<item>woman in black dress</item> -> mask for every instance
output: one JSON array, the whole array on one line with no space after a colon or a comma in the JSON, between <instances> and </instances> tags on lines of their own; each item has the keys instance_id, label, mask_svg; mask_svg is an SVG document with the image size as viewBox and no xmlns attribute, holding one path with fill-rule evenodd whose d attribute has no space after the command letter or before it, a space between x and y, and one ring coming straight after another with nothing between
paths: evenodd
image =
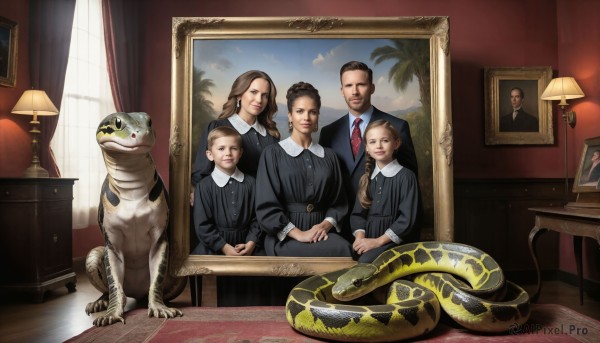
<instances>
[{"instance_id":1,"label":"woman in black dress","mask_svg":"<svg viewBox=\"0 0 600 343\"><path fill-rule=\"evenodd\" d=\"M341 171L336 155L332 150L312 142L311 133L318 130L318 119L321 102L318 92L311 84L300 82L291 86L287 93L287 100L290 137L278 143L266 147L260 159L257 176L256 216L261 227L267 234L265 241L265 249L268 255L279 256L316 256L321 257L344 256L348 257L352 255L351 245L339 234L342 229L341 225L348 209L347 199L342 188Z\"/></svg>"},{"instance_id":2,"label":"woman in black dress","mask_svg":"<svg viewBox=\"0 0 600 343\"><path fill-rule=\"evenodd\" d=\"M208 124L202 136L196 155L191 178L192 190L201 179L211 174L215 164L208 160L205 153L207 149L207 139L208 133L218 126L231 126L238 131L242 138L242 145L244 152L238 164L240 171L247 175L256 176L257 162L264 148L269 145L279 141L280 134L272 117L277 113L276 94L276 88L270 77L264 72L256 70L251 70L242 74L234 81L227 100L219 117ZM193 206L195 194L191 193L189 203Z\"/></svg>"}]
</instances>

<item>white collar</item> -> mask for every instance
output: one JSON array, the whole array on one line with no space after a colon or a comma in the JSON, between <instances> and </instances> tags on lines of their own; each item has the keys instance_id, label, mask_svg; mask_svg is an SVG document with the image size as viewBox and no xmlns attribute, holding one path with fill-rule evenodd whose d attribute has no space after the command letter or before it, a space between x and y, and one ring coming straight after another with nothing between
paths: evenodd
<instances>
[{"instance_id":1,"label":"white collar","mask_svg":"<svg viewBox=\"0 0 600 343\"><path fill-rule=\"evenodd\" d=\"M228 117L229 121L236 130L242 135L248 132L253 127L262 137L266 136L267 132L265 127L256 120L254 124L250 125L241 118L238 113Z\"/></svg>"},{"instance_id":2,"label":"white collar","mask_svg":"<svg viewBox=\"0 0 600 343\"><path fill-rule=\"evenodd\" d=\"M375 108L371 105L369 109L367 109L364 113L360 115L361 120L362 118L361 127L361 132L363 132L363 124L365 129L369 122L370 122L374 109ZM353 132L352 131L356 117L350 113L348 113L348 117L349 123L350 132Z\"/></svg>"},{"instance_id":3,"label":"white collar","mask_svg":"<svg viewBox=\"0 0 600 343\"><path fill-rule=\"evenodd\" d=\"M229 175L219 169L216 166L211 174L211 176L216 184L221 188L225 186L228 182L231 177L239 182L243 182L244 178L244 175L237 167L235 171L232 175Z\"/></svg>"},{"instance_id":4,"label":"white collar","mask_svg":"<svg viewBox=\"0 0 600 343\"><path fill-rule=\"evenodd\" d=\"M280 141L279 144L287 154L293 157L296 157L302 153L305 149L294 141L290 136L284 140ZM324 156L324 149L321 145L311 142L311 144L307 150L308 150L318 157L323 158Z\"/></svg>"},{"instance_id":5,"label":"white collar","mask_svg":"<svg viewBox=\"0 0 600 343\"><path fill-rule=\"evenodd\" d=\"M379 172L380 173L386 177L392 177L394 176L403 168L396 159L389 163L381 169L380 169L376 163L375 164L375 168L371 176L371 179L375 178Z\"/></svg>"}]
</instances>

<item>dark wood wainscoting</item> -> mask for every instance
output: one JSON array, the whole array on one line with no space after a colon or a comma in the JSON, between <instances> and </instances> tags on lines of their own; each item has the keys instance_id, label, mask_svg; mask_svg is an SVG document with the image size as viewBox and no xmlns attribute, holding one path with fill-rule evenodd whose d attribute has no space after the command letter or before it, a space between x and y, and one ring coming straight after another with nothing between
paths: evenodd
<instances>
[{"instance_id":1,"label":"dark wood wainscoting","mask_svg":"<svg viewBox=\"0 0 600 343\"><path fill-rule=\"evenodd\" d=\"M455 241L475 246L490 254L508 274L530 274L535 279L535 267L528 248L528 235L534 224L534 214L527 208L546 206L561 206L565 205L564 179L455 179L454 183L455 219ZM558 234L549 233L539 238L537 246L539 260L543 271L556 271L558 267L558 258L559 238Z\"/></svg>"}]
</instances>

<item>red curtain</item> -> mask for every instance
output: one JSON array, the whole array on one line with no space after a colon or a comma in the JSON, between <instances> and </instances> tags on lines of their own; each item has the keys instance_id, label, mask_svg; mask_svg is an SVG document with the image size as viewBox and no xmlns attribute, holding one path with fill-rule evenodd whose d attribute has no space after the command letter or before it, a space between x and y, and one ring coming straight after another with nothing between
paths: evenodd
<instances>
[{"instance_id":1,"label":"red curtain","mask_svg":"<svg viewBox=\"0 0 600 343\"><path fill-rule=\"evenodd\" d=\"M31 85L35 89L44 90L56 107L60 110L64 87L70 44L75 7L75 0L30 0L30 18L29 49ZM54 134L58 121L58 116L40 117L41 126L40 163L49 173L51 177L61 177L50 147L50 142Z\"/></svg>"},{"instance_id":2,"label":"red curtain","mask_svg":"<svg viewBox=\"0 0 600 343\"><path fill-rule=\"evenodd\" d=\"M102 0L102 7L109 77L116 110L120 112L130 112L139 111L139 19L138 12L141 7L138 1L132 0Z\"/></svg>"}]
</instances>

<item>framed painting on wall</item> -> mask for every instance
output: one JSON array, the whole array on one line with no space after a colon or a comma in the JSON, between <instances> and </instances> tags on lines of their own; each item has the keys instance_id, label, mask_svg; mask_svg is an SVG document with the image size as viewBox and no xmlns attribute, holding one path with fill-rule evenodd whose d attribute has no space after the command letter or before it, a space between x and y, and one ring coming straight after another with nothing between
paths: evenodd
<instances>
[{"instance_id":1,"label":"framed painting on wall","mask_svg":"<svg viewBox=\"0 0 600 343\"><path fill-rule=\"evenodd\" d=\"M408 121L419 161L419 182L423 195L427 222L431 229L431 238L444 241L453 240L452 127L450 104L449 22L447 17L378 17L374 18L352 17L331 18L315 17L257 17L195 18L173 17L172 84L172 103L170 145L171 253L171 273L177 276L201 274L224 275L269 275L292 276L309 275L346 266L350 262L343 258L300 258L293 257L192 255L190 244L194 238L190 228L190 175L201 132L206 125L218 115L235 77L248 70L257 69L267 72L277 87L278 112L275 119L283 136L287 135L287 109L285 95L287 88L297 81L311 82L318 90L322 98L319 128L348 112L340 92L339 69L343 63L354 59L366 62L374 71L377 90L373 98L374 105ZM410 77L408 87L402 91L396 89L390 76L394 61L375 63L372 57L377 48L388 46L393 50L410 49L414 42L425 43L410 55L422 57L426 60L426 75L421 79Z\"/></svg>"},{"instance_id":2,"label":"framed painting on wall","mask_svg":"<svg viewBox=\"0 0 600 343\"><path fill-rule=\"evenodd\" d=\"M573 192L579 193L590 192L600 192L600 137L593 137L585 140L577 173L576 174L573 187Z\"/></svg>"},{"instance_id":3,"label":"framed painting on wall","mask_svg":"<svg viewBox=\"0 0 600 343\"><path fill-rule=\"evenodd\" d=\"M17 53L18 27L16 23L4 17L0 17L0 86L13 87L16 85L16 75Z\"/></svg>"},{"instance_id":4,"label":"framed painting on wall","mask_svg":"<svg viewBox=\"0 0 600 343\"><path fill-rule=\"evenodd\" d=\"M485 145L494 145L510 144L519 145L537 145L554 143L551 105L547 102L540 99L541 94L552 78L552 71L550 67L522 67L518 68L508 67L486 67L484 71L485 79Z\"/></svg>"}]
</instances>

